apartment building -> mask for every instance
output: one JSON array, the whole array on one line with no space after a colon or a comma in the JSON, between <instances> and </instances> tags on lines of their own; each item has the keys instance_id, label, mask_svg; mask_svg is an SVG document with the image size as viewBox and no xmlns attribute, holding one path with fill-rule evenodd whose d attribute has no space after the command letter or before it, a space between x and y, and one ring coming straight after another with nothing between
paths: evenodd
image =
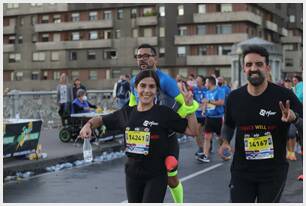
<instances>
[{"instance_id":1,"label":"apartment building","mask_svg":"<svg viewBox=\"0 0 306 206\"><path fill-rule=\"evenodd\" d=\"M233 44L246 40L253 37L258 37L276 44L283 44L284 51L285 73L302 71L302 4L250 4L244 3L226 4L220 3L198 4L194 3L188 4L119 3L87 4L45 3L25 4L10 3L4 4L3 25L3 42L4 82L26 80L55 81L59 79L60 73L65 72L73 79L78 77L83 81L98 81L118 78L119 74L128 73L133 74L137 73L136 61L134 57L136 49L141 43L148 43L157 48L160 68L174 76L178 73L186 77L189 73L207 75L213 74L225 76L229 81L231 77L231 48Z\"/></svg>"}]
</instances>

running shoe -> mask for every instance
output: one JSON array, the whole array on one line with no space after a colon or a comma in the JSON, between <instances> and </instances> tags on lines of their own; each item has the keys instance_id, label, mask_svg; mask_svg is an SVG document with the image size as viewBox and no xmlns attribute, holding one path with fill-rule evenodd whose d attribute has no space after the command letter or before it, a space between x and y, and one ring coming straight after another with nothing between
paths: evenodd
<instances>
[{"instance_id":1,"label":"running shoe","mask_svg":"<svg viewBox=\"0 0 306 206\"><path fill-rule=\"evenodd\" d=\"M232 155L230 151L227 149L226 148L223 152L223 156L225 156L223 158L225 161L230 160Z\"/></svg>"},{"instance_id":2,"label":"running shoe","mask_svg":"<svg viewBox=\"0 0 306 206\"><path fill-rule=\"evenodd\" d=\"M207 156L203 154L204 155L199 156L196 158L198 161L207 163L211 161L210 160Z\"/></svg>"},{"instance_id":3,"label":"running shoe","mask_svg":"<svg viewBox=\"0 0 306 206\"><path fill-rule=\"evenodd\" d=\"M291 152L287 151L287 159L292 161L296 161L297 159L295 153L296 152Z\"/></svg>"},{"instance_id":4,"label":"running shoe","mask_svg":"<svg viewBox=\"0 0 306 206\"><path fill-rule=\"evenodd\" d=\"M202 148L198 148L198 149L195 153L196 158L197 157L203 155L204 155Z\"/></svg>"}]
</instances>

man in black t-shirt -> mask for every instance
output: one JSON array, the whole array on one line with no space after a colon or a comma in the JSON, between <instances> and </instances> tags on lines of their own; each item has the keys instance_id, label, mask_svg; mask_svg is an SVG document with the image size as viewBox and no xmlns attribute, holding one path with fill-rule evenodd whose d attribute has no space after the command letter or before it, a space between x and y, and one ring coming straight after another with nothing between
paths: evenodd
<instances>
[{"instance_id":1,"label":"man in black t-shirt","mask_svg":"<svg viewBox=\"0 0 306 206\"><path fill-rule=\"evenodd\" d=\"M288 163L286 159L286 145L287 135L290 123L295 124L298 129L302 130L302 106L296 97L293 92L269 82L268 83L267 77L270 70L268 53L264 48L254 45L250 45L243 51L243 68L248 80L247 84L236 90L232 91L227 100L225 112L225 117L221 135L224 141L218 152L222 157L225 149L231 149L229 144L235 129L235 151L231 168L231 172L230 193L232 202L279 202L283 190L285 185L288 169Z\"/></svg>"}]
</instances>

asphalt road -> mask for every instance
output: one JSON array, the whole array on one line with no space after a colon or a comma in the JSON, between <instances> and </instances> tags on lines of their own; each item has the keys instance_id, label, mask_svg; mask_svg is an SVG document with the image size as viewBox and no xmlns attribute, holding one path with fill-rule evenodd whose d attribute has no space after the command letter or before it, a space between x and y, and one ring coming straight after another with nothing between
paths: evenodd
<instances>
[{"instance_id":1,"label":"asphalt road","mask_svg":"<svg viewBox=\"0 0 306 206\"><path fill-rule=\"evenodd\" d=\"M97 163L91 165L68 169L58 172L46 173L23 181L4 183L3 199L3 203L117 203L126 202L125 184L124 177L124 164L125 158L121 158L110 162ZM228 185L230 178L230 171L229 173L230 162L223 162L213 153L211 163L198 163L194 158L194 154L196 147L194 142L188 142L181 145L179 175L183 183L185 194L185 202L192 203L229 203L229 194ZM286 186L282 197L281 202L286 203L302 203L303 199L303 189L302 182L295 180L302 170L302 161L300 157L297 162L291 162ZM173 201L168 190L164 202L172 203Z\"/></svg>"}]
</instances>

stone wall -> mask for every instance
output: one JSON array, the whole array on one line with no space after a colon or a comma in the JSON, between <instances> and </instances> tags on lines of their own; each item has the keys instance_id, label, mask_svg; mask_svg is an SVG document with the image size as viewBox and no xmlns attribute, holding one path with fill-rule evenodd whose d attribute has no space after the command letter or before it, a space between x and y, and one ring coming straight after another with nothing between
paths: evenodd
<instances>
[{"instance_id":1,"label":"stone wall","mask_svg":"<svg viewBox=\"0 0 306 206\"><path fill-rule=\"evenodd\" d=\"M60 118L58 112L58 107L56 101L56 91L47 91L27 92L14 90L3 96L3 118L15 118L17 113L21 119L43 119L43 127L57 127L61 125ZM106 107L111 109L115 107L115 106L112 100L112 90L88 90L88 98L91 103L101 107L102 108Z\"/></svg>"}]
</instances>

